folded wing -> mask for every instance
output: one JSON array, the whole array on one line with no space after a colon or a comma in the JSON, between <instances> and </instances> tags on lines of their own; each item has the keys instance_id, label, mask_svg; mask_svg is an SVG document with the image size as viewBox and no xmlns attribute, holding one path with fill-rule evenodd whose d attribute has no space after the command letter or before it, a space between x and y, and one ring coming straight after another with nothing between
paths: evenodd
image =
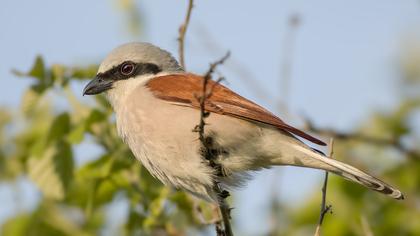
<instances>
[{"instance_id":1,"label":"folded wing","mask_svg":"<svg viewBox=\"0 0 420 236\"><path fill-rule=\"evenodd\" d=\"M285 123L279 118L264 108L239 95L222 85L212 80L209 80L207 89L211 90L211 96L206 99L205 108L206 111L213 112L218 114L231 116L250 121L262 123L273 126L283 131L289 132L319 145L326 145L324 142L304 132ZM156 97L179 105L188 106L193 108L200 109L200 104L197 98L202 95L203 77L192 74L173 74L158 77L151 79L146 85Z\"/></svg>"}]
</instances>

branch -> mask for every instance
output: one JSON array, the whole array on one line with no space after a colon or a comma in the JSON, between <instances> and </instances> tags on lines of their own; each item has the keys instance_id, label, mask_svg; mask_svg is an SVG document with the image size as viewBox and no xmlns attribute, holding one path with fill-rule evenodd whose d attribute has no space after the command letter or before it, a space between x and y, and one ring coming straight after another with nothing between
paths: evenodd
<instances>
[{"instance_id":1,"label":"branch","mask_svg":"<svg viewBox=\"0 0 420 236\"><path fill-rule=\"evenodd\" d=\"M315 234L313 235L318 236L320 235L321 228L325 215L327 212L331 212L332 214L331 208L332 210L332 205L326 205L327 186L328 182L328 178L329 174L328 171L325 171L325 176L324 183L322 189L322 199L320 213L319 219ZM330 141L330 149L328 157L325 158L332 158L333 156L334 151L333 148L334 143L334 139L332 138Z\"/></svg>"},{"instance_id":2,"label":"branch","mask_svg":"<svg viewBox=\"0 0 420 236\"><path fill-rule=\"evenodd\" d=\"M226 59L230 56L230 52L227 52L227 54L219 60L211 64L210 63L210 67L204 76L203 81L201 95L196 97L200 104L200 120L198 125L193 130L199 133L199 139L201 143L203 149L204 158L208 161L210 166L216 170L216 174L220 177L224 176L222 168L219 164L215 162L216 157L212 151L210 146L212 142L210 137L205 137L205 119L211 114L205 110L206 99L210 98L214 87L224 79L222 77L217 80L212 87L208 88L209 81L217 66L218 66L224 63ZM230 195L228 191L222 189L219 183L216 181L213 186L213 190L217 195L219 199L218 205L222 218L223 223L219 221L215 223L216 228L216 232L218 236L233 236L232 228L230 222L230 210L229 206L226 202L225 199Z\"/></svg>"},{"instance_id":3,"label":"branch","mask_svg":"<svg viewBox=\"0 0 420 236\"><path fill-rule=\"evenodd\" d=\"M198 126L194 130L199 133L199 139L204 150L205 158L209 161L209 165L217 171L218 176L222 176L222 168L214 162L214 158L210 149L208 146L208 142L204 134L205 119L209 116L209 112L205 111L205 100L210 97L214 86L218 84L224 78L219 78L210 90L207 89L208 82L217 66L223 64L226 59L231 55L229 51L223 58L211 64L209 69L204 76L201 96L197 97L200 103L200 121ZM218 196L220 202L218 203L223 221L223 228L220 221L215 222L217 236L233 236L232 229L230 223L230 209L224 199L229 196L229 192L222 189L217 182L214 185L213 189ZM189 0L186 17L184 22L179 29L179 50L180 64L186 70L184 50L186 32L190 21L194 0Z\"/></svg>"},{"instance_id":4,"label":"branch","mask_svg":"<svg viewBox=\"0 0 420 236\"><path fill-rule=\"evenodd\" d=\"M189 0L188 8L187 9L187 13L184 22L179 28L179 35L178 39L179 43L179 59L181 66L186 70L184 53L185 37L190 20L193 6L193 0Z\"/></svg>"},{"instance_id":5,"label":"branch","mask_svg":"<svg viewBox=\"0 0 420 236\"><path fill-rule=\"evenodd\" d=\"M305 122L305 130L316 133L322 135L332 137L336 139L347 141L348 140L353 140L374 145L383 147L387 146L392 147L409 157L420 159L420 150L411 149L406 147L401 143L399 139L390 139L374 137L361 134L357 133L346 133L327 128L321 128L314 126L310 120L306 119Z\"/></svg>"}]
</instances>

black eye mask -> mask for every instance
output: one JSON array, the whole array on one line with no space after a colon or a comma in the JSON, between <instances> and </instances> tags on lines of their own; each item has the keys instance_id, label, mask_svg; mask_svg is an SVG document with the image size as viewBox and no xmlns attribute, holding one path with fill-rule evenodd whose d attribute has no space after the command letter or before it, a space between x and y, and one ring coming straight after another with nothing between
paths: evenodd
<instances>
[{"instance_id":1,"label":"black eye mask","mask_svg":"<svg viewBox=\"0 0 420 236\"><path fill-rule=\"evenodd\" d=\"M92 95L101 93L112 88L114 82L120 80L125 80L139 75L150 74L156 74L162 71L156 64L150 63L136 63L129 61L127 61L115 67L114 67L107 71L102 73L98 73L96 77L91 81L87 84L83 91L83 95Z\"/></svg>"},{"instance_id":2,"label":"black eye mask","mask_svg":"<svg viewBox=\"0 0 420 236\"><path fill-rule=\"evenodd\" d=\"M150 74L156 74L162 71L160 67L155 64L151 63L137 63L129 61L125 61L125 62L115 67L114 67L107 71L102 73L98 73L96 76L105 80L123 80L131 78L139 75ZM124 66L128 64L135 66L132 72L127 74L123 73L122 72L123 65Z\"/></svg>"}]
</instances>

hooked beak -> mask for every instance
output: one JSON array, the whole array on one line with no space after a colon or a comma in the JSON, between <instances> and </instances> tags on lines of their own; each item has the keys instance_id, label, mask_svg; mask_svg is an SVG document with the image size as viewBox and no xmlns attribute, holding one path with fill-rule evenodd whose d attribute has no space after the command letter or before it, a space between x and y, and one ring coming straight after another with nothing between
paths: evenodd
<instances>
[{"instance_id":1,"label":"hooked beak","mask_svg":"<svg viewBox=\"0 0 420 236\"><path fill-rule=\"evenodd\" d=\"M86 95L93 95L101 93L107 90L112 88L113 81L111 80L107 80L97 76L87 84L83 91L83 96Z\"/></svg>"}]
</instances>

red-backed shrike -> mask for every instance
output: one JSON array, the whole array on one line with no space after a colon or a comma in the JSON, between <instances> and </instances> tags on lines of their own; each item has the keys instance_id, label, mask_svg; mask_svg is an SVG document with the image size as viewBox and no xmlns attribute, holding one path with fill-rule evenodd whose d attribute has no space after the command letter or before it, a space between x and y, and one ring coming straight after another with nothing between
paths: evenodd
<instances>
[{"instance_id":1,"label":"red-backed shrike","mask_svg":"<svg viewBox=\"0 0 420 236\"><path fill-rule=\"evenodd\" d=\"M248 172L279 165L291 165L325 170L397 199L404 199L401 192L380 180L347 164L328 158L302 142L296 136L320 145L325 145L323 142L287 124L267 110L234 92L220 84L211 81L209 86L213 86L212 95L206 100L205 109L212 113L206 120L205 135L212 139L211 148L215 150L216 161L222 168L224 175L219 177L202 155L200 142L197 133L192 131L200 119L200 105L195 96L201 94L203 77L185 72L170 53L148 43L129 43L114 49L101 64L97 75L84 89L83 94L91 95L105 92L115 112L118 134L129 147L137 159L157 178L164 183L185 190L205 199L217 201L217 197L213 190L214 183L218 182L230 187L240 186L245 180Z\"/></svg>"}]
</instances>

